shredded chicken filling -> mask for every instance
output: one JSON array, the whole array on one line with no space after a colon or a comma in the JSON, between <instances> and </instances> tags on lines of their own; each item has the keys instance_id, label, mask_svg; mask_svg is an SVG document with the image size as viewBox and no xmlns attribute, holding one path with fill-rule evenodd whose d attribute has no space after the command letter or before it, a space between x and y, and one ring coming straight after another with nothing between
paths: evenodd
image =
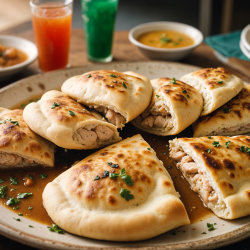
<instances>
[{"instance_id":1,"label":"shredded chicken filling","mask_svg":"<svg viewBox=\"0 0 250 250\"><path fill-rule=\"evenodd\" d=\"M193 191L200 194L205 203L212 202L217 202L219 197L218 196L218 195L209 183L202 171L199 168L190 155L187 154L179 148L176 147L172 149L171 153L171 157L176 161L177 161L177 166L182 172L185 177L189 180L191 187Z\"/></svg>"},{"instance_id":2,"label":"shredded chicken filling","mask_svg":"<svg viewBox=\"0 0 250 250\"><path fill-rule=\"evenodd\" d=\"M16 166L21 165L34 164L35 162L33 160L22 157L15 154L3 153L4 152L0 153L0 163L1 165L10 166Z\"/></svg>"},{"instance_id":3,"label":"shredded chicken filling","mask_svg":"<svg viewBox=\"0 0 250 250\"><path fill-rule=\"evenodd\" d=\"M99 125L92 130L88 130L83 128L78 129L77 132L80 136L81 138L80 143L87 146L93 146L100 143L101 142L102 144L102 142L110 140L113 136L114 135L114 131L108 127L107 126Z\"/></svg>"},{"instance_id":4,"label":"shredded chicken filling","mask_svg":"<svg viewBox=\"0 0 250 250\"><path fill-rule=\"evenodd\" d=\"M218 130L212 132L211 135L215 135L223 133L233 132L240 131L248 129L250 129L250 124L248 124L246 125L238 127L240 126L234 126L227 128L222 128Z\"/></svg>"},{"instance_id":5,"label":"shredded chicken filling","mask_svg":"<svg viewBox=\"0 0 250 250\"><path fill-rule=\"evenodd\" d=\"M160 128L168 128L170 129L173 125L172 117L170 113L168 108L162 100L158 101L149 109L147 109L141 114L140 119L136 120L141 124L142 127L149 128L155 127Z\"/></svg>"},{"instance_id":6,"label":"shredded chicken filling","mask_svg":"<svg viewBox=\"0 0 250 250\"><path fill-rule=\"evenodd\" d=\"M90 106L90 108L94 108L96 111L101 113L105 116L108 121L118 127L122 127L124 123L125 125L126 119L121 114L117 113L114 111L104 107L98 106Z\"/></svg>"}]
</instances>

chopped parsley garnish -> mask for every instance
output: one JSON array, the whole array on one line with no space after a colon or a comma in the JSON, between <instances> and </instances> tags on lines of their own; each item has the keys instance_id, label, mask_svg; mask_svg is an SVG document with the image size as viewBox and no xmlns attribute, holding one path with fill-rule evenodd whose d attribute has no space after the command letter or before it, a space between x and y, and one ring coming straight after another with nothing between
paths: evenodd
<instances>
[{"instance_id":1,"label":"chopped parsley garnish","mask_svg":"<svg viewBox=\"0 0 250 250\"><path fill-rule=\"evenodd\" d=\"M179 45L179 43L175 42L174 43L175 46Z\"/></svg>"},{"instance_id":2,"label":"chopped parsley garnish","mask_svg":"<svg viewBox=\"0 0 250 250\"><path fill-rule=\"evenodd\" d=\"M170 82L170 83L175 84L177 84L176 79L174 77Z\"/></svg>"},{"instance_id":3,"label":"chopped parsley garnish","mask_svg":"<svg viewBox=\"0 0 250 250\"><path fill-rule=\"evenodd\" d=\"M12 178L14 177L10 177L11 184L16 185L18 184L18 179Z\"/></svg>"},{"instance_id":4,"label":"chopped parsley garnish","mask_svg":"<svg viewBox=\"0 0 250 250\"><path fill-rule=\"evenodd\" d=\"M32 210L33 208L34 207L29 207L28 210Z\"/></svg>"},{"instance_id":5,"label":"chopped parsley garnish","mask_svg":"<svg viewBox=\"0 0 250 250\"><path fill-rule=\"evenodd\" d=\"M229 113L230 112L230 108L223 108L224 113Z\"/></svg>"},{"instance_id":6,"label":"chopped parsley garnish","mask_svg":"<svg viewBox=\"0 0 250 250\"><path fill-rule=\"evenodd\" d=\"M161 42L167 43L172 42L172 39L166 37L162 37L161 40Z\"/></svg>"},{"instance_id":7,"label":"chopped parsley garnish","mask_svg":"<svg viewBox=\"0 0 250 250\"><path fill-rule=\"evenodd\" d=\"M116 78L116 75L112 74L110 74L110 76Z\"/></svg>"},{"instance_id":8,"label":"chopped parsley garnish","mask_svg":"<svg viewBox=\"0 0 250 250\"><path fill-rule=\"evenodd\" d=\"M240 149L241 152L245 153L245 146L241 146Z\"/></svg>"},{"instance_id":9,"label":"chopped parsley garnish","mask_svg":"<svg viewBox=\"0 0 250 250\"><path fill-rule=\"evenodd\" d=\"M116 179L119 175L120 174L113 173L109 173L109 178L112 179Z\"/></svg>"},{"instance_id":10,"label":"chopped parsley garnish","mask_svg":"<svg viewBox=\"0 0 250 250\"><path fill-rule=\"evenodd\" d=\"M151 148L146 148L149 150L151 150Z\"/></svg>"},{"instance_id":11,"label":"chopped parsley garnish","mask_svg":"<svg viewBox=\"0 0 250 250\"><path fill-rule=\"evenodd\" d=\"M161 96L157 95L155 96L158 98Z\"/></svg>"},{"instance_id":12,"label":"chopped parsley garnish","mask_svg":"<svg viewBox=\"0 0 250 250\"><path fill-rule=\"evenodd\" d=\"M71 116L75 116L75 113L72 111L68 111Z\"/></svg>"},{"instance_id":13,"label":"chopped parsley garnish","mask_svg":"<svg viewBox=\"0 0 250 250\"><path fill-rule=\"evenodd\" d=\"M209 148L205 150L205 152L210 153L211 152L211 148Z\"/></svg>"},{"instance_id":14,"label":"chopped parsley garnish","mask_svg":"<svg viewBox=\"0 0 250 250\"><path fill-rule=\"evenodd\" d=\"M168 154L164 151L160 152L165 155Z\"/></svg>"},{"instance_id":15,"label":"chopped parsley garnish","mask_svg":"<svg viewBox=\"0 0 250 250\"><path fill-rule=\"evenodd\" d=\"M231 142L230 140L225 143L226 147L227 149L228 147Z\"/></svg>"},{"instance_id":16,"label":"chopped parsley garnish","mask_svg":"<svg viewBox=\"0 0 250 250\"><path fill-rule=\"evenodd\" d=\"M185 90L181 92L184 93L184 94L188 92Z\"/></svg>"},{"instance_id":17,"label":"chopped parsley garnish","mask_svg":"<svg viewBox=\"0 0 250 250\"><path fill-rule=\"evenodd\" d=\"M27 198L28 197L32 195L34 193L19 193L17 197L19 199Z\"/></svg>"},{"instance_id":18,"label":"chopped parsley garnish","mask_svg":"<svg viewBox=\"0 0 250 250\"><path fill-rule=\"evenodd\" d=\"M250 148L248 146L246 149L246 151L250 156Z\"/></svg>"},{"instance_id":19,"label":"chopped parsley garnish","mask_svg":"<svg viewBox=\"0 0 250 250\"><path fill-rule=\"evenodd\" d=\"M19 202L19 200L14 197L11 198L10 197L6 203L6 205L10 206L13 205L17 205Z\"/></svg>"},{"instance_id":20,"label":"chopped parsley garnish","mask_svg":"<svg viewBox=\"0 0 250 250\"><path fill-rule=\"evenodd\" d=\"M212 139L212 137L210 136L208 136L208 139Z\"/></svg>"},{"instance_id":21,"label":"chopped parsley garnish","mask_svg":"<svg viewBox=\"0 0 250 250\"><path fill-rule=\"evenodd\" d=\"M3 198L5 197L6 193L5 191L7 190L7 185L3 186L1 186L0 189L0 197Z\"/></svg>"},{"instance_id":22,"label":"chopped parsley garnish","mask_svg":"<svg viewBox=\"0 0 250 250\"><path fill-rule=\"evenodd\" d=\"M18 216L23 216L23 214L18 214Z\"/></svg>"},{"instance_id":23,"label":"chopped parsley garnish","mask_svg":"<svg viewBox=\"0 0 250 250\"><path fill-rule=\"evenodd\" d=\"M51 109L55 109L53 108L57 107L61 105L59 104L55 102L54 102L52 106L51 105Z\"/></svg>"},{"instance_id":24,"label":"chopped parsley garnish","mask_svg":"<svg viewBox=\"0 0 250 250\"><path fill-rule=\"evenodd\" d=\"M27 175L28 178L33 179L35 178L29 175Z\"/></svg>"},{"instance_id":25,"label":"chopped parsley garnish","mask_svg":"<svg viewBox=\"0 0 250 250\"><path fill-rule=\"evenodd\" d=\"M214 225L209 223L207 223L208 231L210 231L215 230Z\"/></svg>"},{"instance_id":26,"label":"chopped parsley garnish","mask_svg":"<svg viewBox=\"0 0 250 250\"><path fill-rule=\"evenodd\" d=\"M13 217L14 220L19 221L21 220L18 218L17 219Z\"/></svg>"},{"instance_id":27,"label":"chopped parsley garnish","mask_svg":"<svg viewBox=\"0 0 250 250\"><path fill-rule=\"evenodd\" d=\"M91 77L91 74L90 74L86 77L89 78Z\"/></svg>"},{"instance_id":28,"label":"chopped parsley garnish","mask_svg":"<svg viewBox=\"0 0 250 250\"><path fill-rule=\"evenodd\" d=\"M119 168L119 165L118 164L114 164L111 162L107 162L108 165L113 168Z\"/></svg>"},{"instance_id":29,"label":"chopped parsley garnish","mask_svg":"<svg viewBox=\"0 0 250 250\"><path fill-rule=\"evenodd\" d=\"M166 167L169 169L170 169L174 168L171 166Z\"/></svg>"},{"instance_id":30,"label":"chopped parsley garnish","mask_svg":"<svg viewBox=\"0 0 250 250\"><path fill-rule=\"evenodd\" d=\"M121 171L120 176L125 182L127 185L132 186L133 186L133 181L131 177L132 176L127 175L126 172L125 168L124 167Z\"/></svg>"},{"instance_id":31,"label":"chopped parsley garnish","mask_svg":"<svg viewBox=\"0 0 250 250\"><path fill-rule=\"evenodd\" d=\"M48 175L46 174L39 174L41 175L41 179L47 178Z\"/></svg>"},{"instance_id":32,"label":"chopped parsley garnish","mask_svg":"<svg viewBox=\"0 0 250 250\"><path fill-rule=\"evenodd\" d=\"M103 178L105 178L109 176L109 171L105 170L103 173L102 179Z\"/></svg>"},{"instance_id":33,"label":"chopped parsley garnish","mask_svg":"<svg viewBox=\"0 0 250 250\"><path fill-rule=\"evenodd\" d=\"M94 181L97 180L101 179L100 178L100 176L98 174L96 177L95 175Z\"/></svg>"},{"instance_id":34,"label":"chopped parsley garnish","mask_svg":"<svg viewBox=\"0 0 250 250\"><path fill-rule=\"evenodd\" d=\"M49 231L53 232L57 232L59 234L63 234L66 232L60 228L55 224L53 224L52 227L47 226L47 227L49 230Z\"/></svg>"},{"instance_id":35,"label":"chopped parsley garnish","mask_svg":"<svg viewBox=\"0 0 250 250\"><path fill-rule=\"evenodd\" d=\"M189 94L188 96L187 94L187 98L190 98Z\"/></svg>"},{"instance_id":36,"label":"chopped parsley garnish","mask_svg":"<svg viewBox=\"0 0 250 250\"><path fill-rule=\"evenodd\" d=\"M120 196L123 198L127 201L134 199L134 197L130 192L129 190L125 189L122 188L120 192Z\"/></svg>"},{"instance_id":37,"label":"chopped parsley garnish","mask_svg":"<svg viewBox=\"0 0 250 250\"><path fill-rule=\"evenodd\" d=\"M29 225L30 228L35 228L31 225Z\"/></svg>"},{"instance_id":38,"label":"chopped parsley garnish","mask_svg":"<svg viewBox=\"0 0 250 250\"><path fill-rule=\"evenodd\" d=\"M18 206L12 208L15 210L16 210L20 207Z\"/></svg>"},{"instance_id":39,"label":"chopped parsley garnish","mask_svg":"<svg viewBox=\"0 0 250 250\"><path fill-rule=\"evenodd\" d=\"M218 81L219 84L222 84L224 82L222 81Z\"/></svg>"},{"instance_id":40,"label":"chopped parsley garnish","mask_svg":"<svg viewBox=\"0 0 250 250\"><path fill-rule=\"evenodd\" d=\"M125 89L127 89L127 86L124 81L122 84Z\"/></svg>"},{"instance_id":41,"label":"chopped parsley garnish","mask_svg":"<svg viewBox=\"0 0 250 250\"><path fill-rule=\"evenodd\" d=\"M11 121L11 120L10 118L10 122L15 125L19 126L19 122L17 121Z\"/></svg>"},{"instance_id":42,"label":"chopped parsley garnish","mask_svg":"<svg viewBox=\"0 0 250 250\"><path fill-rule=\"evenodd\" d=\"M5 180L0 179L0 183L3 183Z\"/></svg>"},{"instance_id":43,"label":"chopped parsley garnish","mask_svg":"<svg viewBox=\"0 0 250 250\"><path fill-rule=\"evenodd\" d=\"M206 232L202 232L204 233L200 233L203 234L208 234Z\"/></svg>"},{"instance_id":44,"label":"chopped parsley garnish","mask_svg":"<svg viewBox=\"0 0 250 250\"><path fill-rule=\"evenodd\" d=\"M219 142L220 141L213 141L213 143L212 143L214 147L220 147L221 146Z\"/></svg>"}]
</instances>

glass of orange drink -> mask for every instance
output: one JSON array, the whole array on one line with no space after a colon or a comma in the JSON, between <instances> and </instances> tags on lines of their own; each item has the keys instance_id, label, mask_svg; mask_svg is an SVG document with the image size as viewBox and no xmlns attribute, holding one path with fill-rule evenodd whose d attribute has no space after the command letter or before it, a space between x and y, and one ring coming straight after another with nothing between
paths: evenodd
<instances>
[{"instance_id":1,"label":"glass of orange drink","mask_svg":"<svg viewBox=\"0 0 250 250\"><path fill-rule=\"evenodd\" d=\"M38 51L38 55L39 67L41 72L45 72L53 70L65 68L69 66L69 60L70 38L71 34L72 14L72 10L73 0L30 0L30 3L32 15L32 21L35 39Z\"/></svg>"}]
</instances>

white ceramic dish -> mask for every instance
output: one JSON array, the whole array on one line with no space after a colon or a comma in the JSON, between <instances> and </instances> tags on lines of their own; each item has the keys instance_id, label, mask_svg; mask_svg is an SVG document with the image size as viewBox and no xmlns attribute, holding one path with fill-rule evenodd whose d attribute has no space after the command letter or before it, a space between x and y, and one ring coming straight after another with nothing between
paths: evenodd
<instances>
[{"instance_id":1,"label":"white ceramic dish","mask_svg":"<svg viewBox=\"0 0 250 250\"><path fill-rule=\"evenodd\" d=\"M137 242L117 242L99 241L77 236L67 233L63 235L50 232L45 225L29 220L24 215L19 223L13 219L14 213L0 204L0 214L5 216L0 216L0 234L12 239L28 245L42 249L58 249L71 250L82 249L86 250L109 249L118 249L122 250L126 249L147 250L172 249L209 249L216 248L236 242L250 236L250 217L247 217L231 221L223 220L214 216L198 223L176 229L149 240ZM166 62L156 62L143 62L100 64L76 68L72 68L33 76L19 81L8 86L0 90L0 107L4 107L8 108L21 102L52 89L59 89L61 85L67 78L93 70L106 69L121 71L135 71L152 79L160 77L167 76L171 78L175 77L178 79L183 75L199 69L198 67L178 63ZM214 231L208 232L206 223L217 223ZM206 230L207 234L200 234ZM27 226L31 224L34 228ZM177 234L173 235L174 230Z\"/></svg>"},{"instance_id":2,"label":"white ceramic dish","mask_svg":"<svg viewBox=\"0 0 250 250\"><path fill-rule=\"evenodd\" d=\"M21 63L8 67L4 68L0 68L0 79L8 78L24 69L26 67L30 64L35 60L37 59L38 54L36 46L34 43L28 40L19 37L13 36L4 35L0 35L0 44L11 47L21 50L27 54L28 58L27 60Z\"/></svg>"},{"instance_id":3,"label":"white ceramic dish","mask_svg":"<svg viewBox=\"0 0 250 250\"><path fill-rule=\"evenodd\" d=\"M250 50L247 49L244 45L242 41L240 41L240 48L244 55L250 59Z\"/></svg>"},{"instance_id":4,"label":"white ceramic dish","mask_svg":"<svg viewBox=\"0 0 250 250\"><path fill-rule=\"evenodd\" d=\"M246 26L243 30L241 34L241 41L245 48L249 51L250 51L250 24Z\"/></svg>"},{"instance_id":5,"label":"white ceramic dish","mask_svg":"<svg viewBox=\"0 0 250 250\"><path fill-rule=\"evenodd\" d=\"M173 22L150 22L152 23L147 23L137 26L130 30L129 34L129 38L130 42L137 46L144 55L151 59L158 60L167 60L176 61L181 59L188 55L194 49L203 41L203 36L201 32L197 29L191 26L185 24ZM146 32L155 31L159 30L171 30L183 33L189 36L194 40L194 44L186 47L169 49L163 48L156 48L142 44L137 40L139 36Z\"/></svg>"}]
</instances>

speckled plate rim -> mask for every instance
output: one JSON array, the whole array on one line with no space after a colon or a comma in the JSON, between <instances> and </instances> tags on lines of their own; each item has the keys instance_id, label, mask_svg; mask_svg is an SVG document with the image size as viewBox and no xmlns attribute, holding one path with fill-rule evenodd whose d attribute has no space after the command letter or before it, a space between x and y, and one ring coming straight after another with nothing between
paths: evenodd
<instances>
[{"instance_id":1,"label":"speckled plate rim","mask_svg":"<svg viewBox=\"0 0 250 250\"><path fill-rule=\"evenodd\" d=\"M7 225L6 223L0 222L0 234L6 237L21 243L34 247L41 249L62 249L69 250L84 249L88 250L105 249L111 249L115 250L122 249L124 250L129 249L157 250L162 249L182 249L184 250L192 248L193 249L212 249L228 245L240 241L249 237L250 235L250 222L246 225L239 228L231 231L214 237L210 237L205 239L192 241L185 243L172 243L158 246L147 244L147 246L127 247L114 247L110 246L106 247L85 246L62 242L55 240L46 239L42 237L32 235L21 230L19 230L12 226ZM114 63L104 64L110 66L120 64L140 64L157 63L169 65L169 64L177 66L187 67L191 67L199 69L199 67L191 65L173 62L167 62L155 61L147 62L130 62ZM0 94L5 92L28 80L32 80L38 78L36 77L41 76L44 74L40 74L25 78L0 89ZM57 71L53 71L45 74L53 76L54 74L66 72L75 69L81 69L99 66L95 64L96 65L89 65L80 67L65 69ZM103 64L99 64L100 68L104 66Z\"/></svg>"}]
</instances>

